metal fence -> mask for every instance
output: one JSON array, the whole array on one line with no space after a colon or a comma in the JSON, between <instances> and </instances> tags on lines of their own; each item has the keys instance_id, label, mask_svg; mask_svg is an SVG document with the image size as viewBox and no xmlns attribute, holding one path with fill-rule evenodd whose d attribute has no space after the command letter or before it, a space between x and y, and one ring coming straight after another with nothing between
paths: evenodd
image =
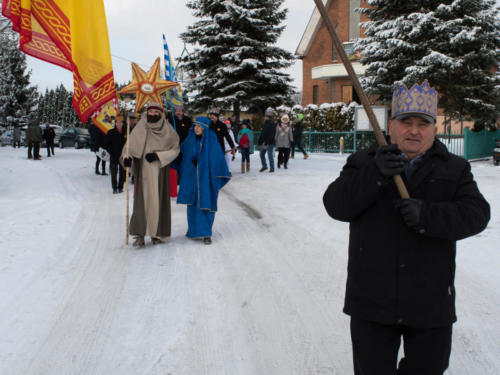
<instances>
[{"instance_id":1,"label":"metal fence","mask_svg":"<svg viewBox=\"0 0 500 375\"><path fill-rule=\"evenodd\" d=\"M340 149L341 137L344 141L344 153L352 153L368 147L376 141L374 132L318 132L310 130L303 131L302 142L303 148L308 152L339 153ZM500 139L500 130L493 132L486 131L480 132L475 132L465 129L464 134L458 133L453 133L437 134L436 137L443 142L450 152L456 155L464 157L469 160L478 158L487 157L492 155L495 143L495 139ZM260 131L254 131L255 148L258 149L257 141L260 135Z\"/></svg>"}]
</instances>

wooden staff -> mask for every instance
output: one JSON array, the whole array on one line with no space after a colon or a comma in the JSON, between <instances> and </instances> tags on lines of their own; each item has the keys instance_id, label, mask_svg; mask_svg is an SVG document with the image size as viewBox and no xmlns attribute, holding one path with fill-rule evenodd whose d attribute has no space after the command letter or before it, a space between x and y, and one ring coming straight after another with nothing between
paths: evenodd
<instances>
[{"instance_id":1,"label":"wooden staff","mask_svg":"<svg viewBox=\"0 0 500 375\"><path fill-rule=\"evenodd\" d=\"M385 138L378 123L378 121L370 105L368 97L362 88L362 87L350 61L336 32L334 26L322 1L323 0L314 0L315 3L330 34L335 47L351 80L365 110L373 128L377 141L380 146L385 146L387 143ZM400 175L395 175L393 178L399 192L403 199L409 198L409 194Z\"/></svg>"},{"instance_id":2,"label":"wooden staff","mask_svg":"<svg viewBox=\"0 0 500 375\"><path fill-rule=\"evenodd\" d=\"M130 244L129 243L129 167L126 167L126 180L125 178L126 184L126 245ZM129 118L127 113L127 127L126 154L126 158L129 158L129 143L130 127L130 123Z\"/></svg>"}]
</instances>

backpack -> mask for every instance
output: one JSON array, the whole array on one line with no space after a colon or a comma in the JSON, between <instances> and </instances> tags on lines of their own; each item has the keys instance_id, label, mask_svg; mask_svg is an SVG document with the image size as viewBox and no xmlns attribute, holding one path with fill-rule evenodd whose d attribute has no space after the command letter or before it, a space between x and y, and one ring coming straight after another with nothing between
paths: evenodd
<instances>
[{"instance_id":1,"label":"backpack","mask_svg":"<svg viewBox=\"0 0 500 375\"><path fill-rule=\"evenodd\" d=\"M240 148L245 149L249 148L250 146L249 138L247 134L243 134L241 138L240 139L239 144Z\"/></svg>"}]
</instances>

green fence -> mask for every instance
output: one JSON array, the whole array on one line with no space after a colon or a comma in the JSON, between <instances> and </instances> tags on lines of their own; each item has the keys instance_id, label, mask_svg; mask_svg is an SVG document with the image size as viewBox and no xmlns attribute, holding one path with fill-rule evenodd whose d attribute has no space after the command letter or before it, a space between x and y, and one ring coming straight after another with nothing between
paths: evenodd
<instances>
[{"instance_id":1,"label":"green fence","mask_svg":"<svg viewBox=\"0 0 500 375\"><path fill-rule=\"evenodd\" d=\"M495 140L500 138L500 130L495 131L491 132L486 129L480 132L473 132L468 129L465 129L464 134L464 157L469 160L474 159L489 157L493 155L493 151L495 146Z\"/></svg>"},{"instance_id":2,"label":"green fence","mask_svg":"<svg viewBox=\"0 0 500 375\"><path fill-rule=\"evenodd\" d=\"M340 139L344 138L344 153L351 153L368 147L376 141L374 132L319 132L308 130L303 132L302 141L303 148L308 152L336 153L340 153ZM500 139L500 130L493 132L486 131L480 132L473 132L466 128L464 134L456 133L437 134L437 138L444 143L450 152L456 155L461 156L469 160L491 156L495 145L495 139ZM258 149L257 141L260 135L260 131L254 131L255 147Z\"/></svg>"}]
</instances>

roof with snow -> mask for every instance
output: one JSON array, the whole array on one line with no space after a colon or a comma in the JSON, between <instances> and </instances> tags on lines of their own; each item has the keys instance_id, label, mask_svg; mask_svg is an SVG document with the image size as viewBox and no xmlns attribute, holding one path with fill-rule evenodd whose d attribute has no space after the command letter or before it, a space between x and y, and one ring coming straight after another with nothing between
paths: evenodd
<instances>
[{"instance_id":1,"label":"roof with snow","mask_svg":"<svg viewBox=\"0 0 500 375\"><path fill-rule=\"evenodd\" d=\"M314 40L322 24L321 16L316 6L307 25L307 26L305 31L297 48L294 54L300 58L304 57L308 54ZM326 8L329 9L331 4L333 0L322 0Z\"/></svg>"}]
</instances>

